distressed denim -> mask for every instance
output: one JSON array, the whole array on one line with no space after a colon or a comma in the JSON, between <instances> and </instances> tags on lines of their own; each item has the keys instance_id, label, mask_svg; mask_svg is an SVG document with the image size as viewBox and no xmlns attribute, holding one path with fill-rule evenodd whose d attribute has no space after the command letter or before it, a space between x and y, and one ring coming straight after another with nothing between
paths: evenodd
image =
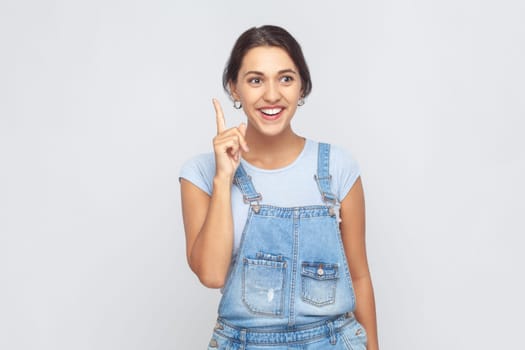
<instances>
[{"instance_id":1,"label":"distressed denim","mask_svg":"<svg viewBox=\"0 0 525 350\"><path fill-rule=\"evenodd\" d=\"M237 255L232 262L219 307L219 317L209 349L288 349L287 345L299 349L325 349L327 344L331 344L331 349L366 349L366 333L352 314L355 308L355 296L339 228L339 203L330 190L329 159L330 145L319 143L318 168L311 185L318 187L325 204L299 207L282 207L260 204L262 196L256 191L253 183L241 164L235 173L234 181L243 194L245 202L250 204L248 216Z\"/></svg>"}]
</instances>

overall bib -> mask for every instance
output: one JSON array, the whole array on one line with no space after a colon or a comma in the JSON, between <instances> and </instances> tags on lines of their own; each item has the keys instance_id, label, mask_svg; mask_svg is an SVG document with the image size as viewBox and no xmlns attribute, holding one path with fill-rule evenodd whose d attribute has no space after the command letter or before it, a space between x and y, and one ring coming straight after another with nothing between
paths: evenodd
<instances>
[{"instance_id":1,"label":"overall bib","mask_svg":"<svg viewBox=\"0 0 525 350\"><path fill-rule=\"evenodd\" d=\"M313 177L312 186L317 186L325 205L316 205L296 207L282 207L260 204L262 197L256 190L250 178L241 164L235 173L234 182L241 190L245 202L250 204L248 216L236 257L232 262L219 307L219 316L208 349L233 350L274 350L297 349L309 350L334 349L357 350L366 349L366 332L353 316L355 305L355 296L340 234L338 218L339 203L331 190L329 169L330 145L319 143L317 173Z\"/></svg>"}]
</instances>

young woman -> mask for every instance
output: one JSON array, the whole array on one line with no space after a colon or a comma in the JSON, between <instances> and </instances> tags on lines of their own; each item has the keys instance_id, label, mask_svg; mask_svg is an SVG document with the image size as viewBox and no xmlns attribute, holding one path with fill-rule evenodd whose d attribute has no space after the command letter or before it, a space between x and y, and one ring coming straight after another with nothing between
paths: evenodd
<instances>
[{"instance_id":1,"label":"young woman","mask_svg":"<svg viewBox=\"0 0 525 350\"><path fill-rule=\"evenodd\" d=\"M312 89L309 71L300 46L286 30L274 25L248 29L236 41L223 75L223 86L234 102L234 108L243 108L248 124L227 128L219 101L213 100L216 115L217 135L213 141L213 153L196 156L184 165L180 174L183 214L186 236L187 259L191 268L206 287L223 289L218 318L208 349L306 349L378 349L374 297L365 248L365 215L363 191L358 166L351 155L338 147L304 138L296 134L291 127L291 120Z\"/></svg>"}]
</instances>

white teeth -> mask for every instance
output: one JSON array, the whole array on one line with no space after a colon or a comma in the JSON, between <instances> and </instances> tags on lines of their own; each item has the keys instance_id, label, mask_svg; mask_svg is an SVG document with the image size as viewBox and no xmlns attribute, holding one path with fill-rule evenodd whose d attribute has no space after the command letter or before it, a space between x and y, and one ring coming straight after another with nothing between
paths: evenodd
<instances>
[{"instance_id":1,"label":"white teeth","mask_svg":"<svg viewBox=\"0 0 525 350\"><path fill-rule=\"evenodd\" d=\"M282 108L272 108L270 109L261 109L261 112L268 115L275 115L282 111Z\"/></svg>"}]
</instances>

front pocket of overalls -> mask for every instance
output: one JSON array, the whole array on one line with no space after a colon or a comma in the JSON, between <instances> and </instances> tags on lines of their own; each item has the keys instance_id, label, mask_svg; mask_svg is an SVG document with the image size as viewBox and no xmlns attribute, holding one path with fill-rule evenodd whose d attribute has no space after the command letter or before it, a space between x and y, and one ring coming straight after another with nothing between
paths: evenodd
<instances>
[{"instance_id":1,"label":"front pocket of overalls","mask_svg":"<svg viewBox=\"0 0 525 350\"><path fill-rule=\"evenodd\" d=\"M255 259L249 258L244 258L243 278L242 283L242 294L243 302L250 311L254 313L275 316L280 316L283 312L284 285L286 270L286 263L281 256L259 253Z\"/></svg>"},{"instance_id":2,"label":"front pocket of overalls","mask_svg":"<svg viewBox=\"0 0 525 350\"><path fill-rule=\"evenodd\" d=\"M322 306L332 304L335 302L335 295L337 283L339 277L337 264L333 264L321 262L303 262L302 265L301 275L302 283L302 299L307 302L316 306Z\"/></svg>"},{"instance_id":3,"label":"front pocket of overalls","mask_svg":"<svg viewBox=\"0 0 525 350\"><path fill-rule=\"evenodd\" d=\"M345 345L348 350L366 350L367 346L367 335L366 331L362 325L352 315L353 319L348 324L342 327L339 331L341 337Z\"/></svg>"}]
</instances>

